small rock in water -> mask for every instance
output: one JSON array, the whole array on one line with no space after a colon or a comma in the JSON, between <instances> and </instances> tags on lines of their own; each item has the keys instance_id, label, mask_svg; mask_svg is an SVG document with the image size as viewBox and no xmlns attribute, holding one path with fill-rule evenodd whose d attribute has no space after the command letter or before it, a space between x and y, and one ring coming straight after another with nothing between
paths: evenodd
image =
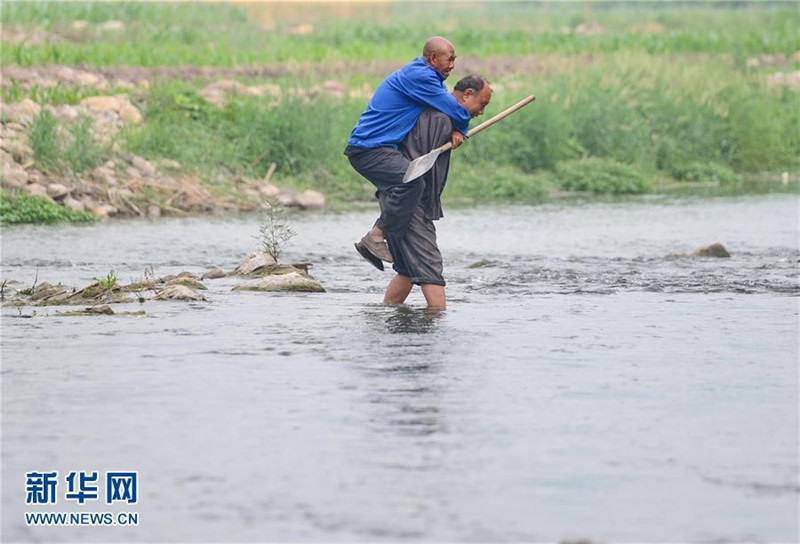
<instances>
[{"instance_id":1,"label":"small rock in water","mask_svg":"<svg viewBox=\"0 0 800 544\"><path fill-rule=\"evenodd\" d=\"M702 247L695 251L692 255L695 256L705 257L726 258L730 258L731 256L727 250L721 243L715 243L708 246Z\"/></svg>"},{"instance_id":2,"label":"small rock in water","mask_svg":"<svg viewBox=\"0 0 800 544\"><path fill-rule=\"evenodd\" d=\"M215 279L222 278L227 276L226 272L219 268L214 268L201 276L201 279Z\"/></svg>"},{"instance_id":3,"label":"small rock in water","mask_svg":"<svg viewBox=\"0 0 800 544\"><path fill-rule=\"evenodd\" d=\"M116 313L109 305L102 305L98 306L88 307L83 310L60 312L55 315L68 317L81 316L114 315L115 316L137 316L146 315L144 310L140 310L131 312L124 312Z\"/></svg>"},{"instance_id":4,"label":"small rock in water","mask_svg":"<svg viewBox=\"0 0 800 544\"><path fill-rule=\"evenodd\" d=\"M178 300L201 301L206 301L205 296L183 285L170 285L159 292L155 298L158 300Z\"/></svg>"},{"instance_id":5,"label":"small rock in water","mask_svg":"<svg viewBox=\"0 0 800 544\"><path fill-rule=\"evenodd\" d=\"M492 261L485 259L478 261L467 266L468 269L473 269L487 267L491 267L496 265L496 263Z\"/></svg>"},{"instance_id":6,"label":"small rock in water","mask_svg":"<svg viewBox=\"0 0 800 544\"><path fill-rule=\"evenodd\" d=\"M181 285L189 288L195 290L207 290L207 287L192 277L183 276L179 276L167 282L167 286L176 285Z\"/></svg>"},{"instance_id":7,"label":"small rock in water","mask_svg":"<svg viewBox=\"0 0 800 544\"><path fill-rule=\"evenodd\" d=\"M234 274L241 275L247 275L259 269L276 264L276 261L269 254L262 252L251 252L242 259L235 269Z\"/></svg>"},{"instance_id":8,"label":"small rock in water","mask_svg":"<svg viewBox=\"0 0 800 544\"><path fill-rule=\"evenodd\" d=\"M326 292L321 284L316 280L299 272L292 272L287 274L273 275L266 276L253 280L244 282L232 289L235 291L252 291L275 292L287 291L308 292Z\"/></svg>"},{"instance_id":9,"label":"small rock in water","mask_svg":"<svg viewBox=\"0 0 800 544\"><path fill-rule=\"evenodd\" d=\"M44 299L58 295L64 293L66 290L52 285L46 282L43 282L36 287L33 292L30 298L31 301L35 301Z\"/></svg>"}]
</instances>

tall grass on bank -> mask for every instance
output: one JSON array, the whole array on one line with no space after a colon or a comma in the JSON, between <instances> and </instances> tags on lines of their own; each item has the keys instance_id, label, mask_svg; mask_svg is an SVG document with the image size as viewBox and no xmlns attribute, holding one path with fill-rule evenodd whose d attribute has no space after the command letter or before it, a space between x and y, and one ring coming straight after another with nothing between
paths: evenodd
<instances>
[{"instance_id":1,"label":"tall grass on bank","mask_svg":"<svg viewBox=\"0 0 800 544\"><path fill-rule=\"evenodd\" d=\"M364 106L363 100L340 100L324 97L311 99L291 94L298 89L285 89L286 97L276 106L260 98L238 97L221 108L209 104L188 84L173 82L155 86L145 98L143 108L147 122L140 127L131 127L126 134L126 147L135 153L150 158L164 157L174 159L213 182L216 172L260 178L275 162L277 177L294 178L303 185L320 187L332 196L347 199L364 197L364 188L342 154L351 130Z\"/></svg>"},{"instance_id":2,"label":"tall grass on bank","mask_svg":"<svg viewBox=\"0 0 800 544\"><path fill-rule=\"evenodd\" d=\"M800 49L800 12L795 5L773 6L757 2L720 4L648 3L465 2L415 3L403 2L364 4L355 9L333 3L299 7L281 3L240 5L158 2L66 2L18 1L3 4L3 25L35 27L52 34L52 39L41 43L9 44L0 51L1 65L65 64L162 66L191 64L221 66L291 61L406 60L418 54L420 45L430 35L445 34L456 44L461 55L588 54L634 51L653 54L702 53L733 55L742 66L746 57L769 52L789 55ZM570 32L578 23L599 23L605 31L596 35ZM124 31L104 31L96 25L112 20L124 21ZM78 32L69 24L82 19L95 26Z\"/></svg>"},{"instance_id":3,"label":"tall grass on bank","mask_svg":"<svg viewBox=\"0 0 800 544\"><path fill-rule=\"evenodd\" d=\"M739 72L725 63L685 58L623 54L610 56L597 64L543 77L532 85L538 101L467 142L463 148L455 151L451 176L460 186L447 192L456 198L479 200L537 200L550 188L616 193L649 191L654 177L735 184L738 172L796 171L800 165L800 93L765 86L757 77ZM132 152L150 158L171 158L213 181L215 172L261 178L272 162L282 183L321 190L334 198L346 200L369 197L373 189L351 169L342 152L352 128L365 105L365 99L308 98L297 95L297 89L284 89L284 99L276 105L254 97L237 97L221 109L206 102L189 83L176 82L155 86L142 98L146 123L128 130L124 144ZM486 119L522 97L521 92L505 90L528 81L500 81ZM587 186L573 180L585 172ZM619 175L621 185L608 182L611 175ZM604 159L595 163L585 158Z\"/></svg>"},{"instance_id":4,"label":"tall grass on bank","mask_svg":"<svg viewBox=\"0 0 800 544\"><path fill-rule=\"evenodd\" d=\"M54 115L45 109L34 119L30 129L29 140L34 156L38 168L47 172L80 174L88 171L100 164L110 156L110 150L100 144L93 130L93 124L90 117L81 117L67 124L63 124L56 119Z\"/></svg>"},{"instance_id":5,"label":"tall grass on bank","mask_svg":"<svg viewBox=\"0 0 800 544\"><path fill-rule=\"evenodd\" d=\"M722 63L707 60L702 62L683 58L657 58L641 55L614 55L590 68L581 68L565 75L553 75L536 82L534 89L539 98L531 106L507 119L502 127L487 131L469 143L472 148L464 157L471 165L499 161L529 172L541 169L550 169L563 160L586 156L610 158L622 163L634 164L646 172L660 172L681 179L690 164L701 162L744 173L797 169L800 150L800 93L780 88L769 88L759 79L741 73ZM501 109L500 101L490 106L487 117ZM495 92L495 100L513 101Z\"/></svg>"}]
</instances>

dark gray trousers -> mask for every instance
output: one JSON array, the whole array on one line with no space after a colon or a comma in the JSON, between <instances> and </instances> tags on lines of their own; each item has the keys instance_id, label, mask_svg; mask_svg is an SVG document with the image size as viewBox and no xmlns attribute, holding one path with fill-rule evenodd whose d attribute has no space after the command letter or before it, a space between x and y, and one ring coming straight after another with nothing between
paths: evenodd
<instances>
[{"instance_id":1,"label":"dark gray trousers","mask_svg":"<svg viewBox=\"0 0 800 544\"><path fill-rule=\"evenodd\" d=\"M452 122L444 113L428 108L421 114L417 123L397 150L391 148L363 149L348 147L345 151L354 169L376 186L382 216L375 223L384 230L389 247L395 260L393 268L398 273L410 277L414 284L445 284L442 274L442 259L436 243L436 232L432 221L442 218L441 195L447 180L450 152L441 154L432 169L421 177L406 183L401 183L406 170L412 160L448 142L452 132Z\"/></svg>"}]
</instances>

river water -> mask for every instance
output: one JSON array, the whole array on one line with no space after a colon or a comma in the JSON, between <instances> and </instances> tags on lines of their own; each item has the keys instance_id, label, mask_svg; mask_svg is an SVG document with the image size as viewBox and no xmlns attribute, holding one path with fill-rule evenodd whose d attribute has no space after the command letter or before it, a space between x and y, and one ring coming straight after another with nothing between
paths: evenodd
<instances>
[{"instance_id":1,"label":"river water","mask_svg":"<svg viewBox=\"0 0 800 544\"><path fill-rule=\"evenodd\" d=\"M796 194L714 198L645 198L626 202L452 209L438 225L450 307L442 314L427 314L418 289L403 308L378 304L391 273L375 271L351 247L374 219L374 211L292 216L298 236L289 243L284 261L309 260L326 294L232 293L236 279L209 280L206 303L153 302L117 306L116 311L145 309L146 316L62 317L59 308L2 309L2 469L3 542L465 541L790 542L798 541L798 200ZM159 276L186 270L199 274L217 265L231 270L244 254L257 248L258 216L123 221L91 226L5 228L2 243L3 278L82 286L114 269L122 281L140 279L148 266ZM104 505L103 496L82 506L65 498L68 472L138 471L138 503ZM23 512L138 512L137 527L26 527ZM32 471L58 471L57 505L26 505L26 473ZM730 259L667 257L721 241L733 253Z\"/></svg>"}]
</instances>

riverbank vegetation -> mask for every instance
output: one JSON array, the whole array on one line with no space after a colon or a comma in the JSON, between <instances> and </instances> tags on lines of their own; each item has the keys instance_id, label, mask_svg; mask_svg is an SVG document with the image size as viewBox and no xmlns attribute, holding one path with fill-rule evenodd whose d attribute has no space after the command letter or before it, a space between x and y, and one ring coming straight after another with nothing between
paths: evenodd
<instances>
[{"instance_id":1,"label":"riverbank vegetation","mask_svg":"<svg viewBox=\"0 0 800 544\"><path fill-rule=\"evenodd\" d=\"M446 198L462 202L535 202L562 193L631 194L702 183L730 187L754 179L784 180L781 190L797 190L800 152L800 41L797 5L777 3L651 4L601 3L407 3L301 6L282 4L84 3L15 2L3 7L4 42L0 62L13 75L2 83L3 101L16 103L28 97L43 106L74 105L93 95L125 94L141 113L142 121L128 124L103 144L91 135L90 118L69 124L65 142L55 141L56 122L44 108L31 125L28 138L43 171L76 177L116 155L128 153L153 161L178 161L186 175L196 176L214 195L237 192L237 180L265 178L295 189L317 189L337 203L371 199L374 188L353 172L342 153L349 133L375 87L386 74L417 55L419 46L429 35L444 34L456 44L459 60L449 85L471 70L487 75L496 89L485 119L533 92L536 102L455 150ZM48 65L81 66L86 84L61 81ZM208 87L223 80L225 92L209 94Z\"/></svg>"},{"instance_id":2,"label":"riverbank vegetation","mask_svg":"<svg viewBox=\"0 0 800 544\"><path fill-rule=\"evenodd\" d=\"M51 224L64 222L79 223L90 223L97 220L96 216L85 212L75 211L59 205L46 198L23 194L10 194L0 190L0 224L22 224L26 223Z\"/></svg>"}]
</instances>

